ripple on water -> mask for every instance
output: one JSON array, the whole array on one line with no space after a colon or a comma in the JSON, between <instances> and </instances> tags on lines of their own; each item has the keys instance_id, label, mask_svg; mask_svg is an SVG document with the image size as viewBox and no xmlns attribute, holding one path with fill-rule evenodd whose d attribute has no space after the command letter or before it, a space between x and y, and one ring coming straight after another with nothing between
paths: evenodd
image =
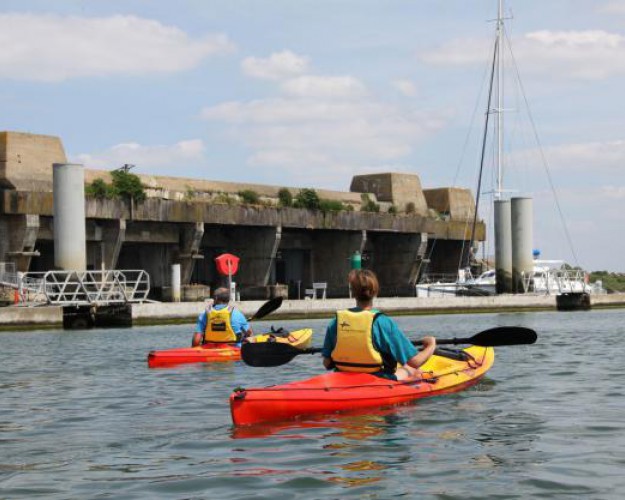
<instances>
[{"instance_id":1,"label":"ripple on water","mask_svg":"<svg viewBox=\"0 0 625 500\"><path fill-rule=\"evenodd\" d=\"M252 369L238 363L188 366L161 370L148 370L145 357L149 350L188 345L191 325L68 332L1 332L4 357L0 372L0 432L1 440L0 489L4 498L235 499L435 498L446 499L497 498L620 498L625 484L623 476L625 437L623 376L625 311L618 310L583 313L494 314L397 317L405 331L428 331L439 337L468 336L492 326L516 325L532 327L540 333L537 345L498 348L494 368L480 384L463 392L366 414L338 414L248 428L232 428L227 399L233 387L273 384L308 377L321 371L319 357L301 357L280 368ZM289 329L312 326L319 346L326 321L313 320L279 323ZM602 337L600 343L585 343L589 330ZM258 332L272 323L257 322Z\"/></svg>"}]
</instances>

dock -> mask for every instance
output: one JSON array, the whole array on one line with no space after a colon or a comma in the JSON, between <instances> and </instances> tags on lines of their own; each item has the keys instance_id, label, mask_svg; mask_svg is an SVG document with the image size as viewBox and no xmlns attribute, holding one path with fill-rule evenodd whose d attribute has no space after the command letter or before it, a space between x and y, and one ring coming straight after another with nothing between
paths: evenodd
<instances>
[{"instance_id":1,"label":"dock","mask_svg":"<svg viewBox=\"0 0 625 500\"><path fill-rule=\"evenodd\" d=\"M556 295L526 295L504 295L485 297L456 297L424 298L409 297L377 298L374 305L391 316L406 315L451 314L510 312L556 311ZM178 323L194 323L204 305L200 302L183 302L175 303L145 302L131 305L132 325L152 325ZM14 330L56 328L63 328L63 311L61 306L41 306L37 307L15 306L0 307L0 330ZM338 310L355 306L353 298L333 299L285 300L280 308L265 319L265 321L277 321L290 319L329 318ZM625 292L614 294L591 295L591 308L625 308ZM251 316L263 305L265 301L243 301L237 303L237 307L247 316Z\"/></svg>"}]
</instances>

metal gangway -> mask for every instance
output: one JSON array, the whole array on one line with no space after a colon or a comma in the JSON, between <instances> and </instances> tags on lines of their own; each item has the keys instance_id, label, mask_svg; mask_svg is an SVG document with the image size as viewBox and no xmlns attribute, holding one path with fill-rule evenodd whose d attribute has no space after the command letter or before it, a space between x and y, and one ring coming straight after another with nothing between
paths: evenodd
<instances>
[{"instance_id":1,"label":"metal gangway","mask_svg":"<svg viewBox=\"0 0 625 500\"><path fill-rule=\"evenodd\" d=\"M0 272L0 285L11 287L19 291L20 299L22 303L35 305L39 303L64 306L71 305L79 306L84 305L101 305L133 303L147 301L150 288L150 279L148 273L143 270L60 271L18 273Z\"/></svg>"}]
</instances>

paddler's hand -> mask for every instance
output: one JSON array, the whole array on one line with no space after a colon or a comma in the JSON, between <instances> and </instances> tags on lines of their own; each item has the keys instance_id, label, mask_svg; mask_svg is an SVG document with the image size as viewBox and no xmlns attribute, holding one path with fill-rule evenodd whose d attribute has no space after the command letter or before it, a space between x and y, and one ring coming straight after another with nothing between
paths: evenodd
<instances>
[{"instance_id":1,"label":"paddler's hand","mask_svg":"<svg viewBox=\"0 0 625 500\"><path fill-rule=\"evenodd\" d=\"M426 336L422 338L422 341L424 349L426 349L431 348L433 351L436 347L436 341L435 337L430 336Z\"/></svg>"}]
</instances>

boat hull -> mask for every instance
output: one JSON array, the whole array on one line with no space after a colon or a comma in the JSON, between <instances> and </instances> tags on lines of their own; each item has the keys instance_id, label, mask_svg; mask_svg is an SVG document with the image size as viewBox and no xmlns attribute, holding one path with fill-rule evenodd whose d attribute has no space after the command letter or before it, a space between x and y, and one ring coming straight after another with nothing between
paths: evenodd
<instances>
[{"instance_id":1,"label":"boat hull","mask_svg":"<svg viewBox=\"0 0 625 500\"><path fill-rule=\"evenodd\" d=\"M241 351L240 346L236 344L218 343L209 343L201 346L170 349L150 352L147 358L148 366L152 368L174 366L182 364L201 363L229 362L241 360ZM263 334L252 337L250 341L259 342L266 342L271 341L288 343L295 347L303 349L310 346L313 331L310 329L304 329L291 332L287 337L277 337L270 334Z\"/></svg>"},{"instance_id":2,"label":"boat hull","mask_svg":"<svg viewBox=\"0 0 625 500\"><path fill-rule=\"evenodd\" d=\"M464 350L473 358L468 362L435 355L422 367L424 379L408 383L383 379L370 374L337 372L326 373L306 380L280 385L262 388L238 389L230 395L230 403L232 419L235 425L247 425L291 419L304 416L395 405L422 398L457 392L477 383L494 363L494 349L474 346Z\"/></svg>"}]
</instances>

